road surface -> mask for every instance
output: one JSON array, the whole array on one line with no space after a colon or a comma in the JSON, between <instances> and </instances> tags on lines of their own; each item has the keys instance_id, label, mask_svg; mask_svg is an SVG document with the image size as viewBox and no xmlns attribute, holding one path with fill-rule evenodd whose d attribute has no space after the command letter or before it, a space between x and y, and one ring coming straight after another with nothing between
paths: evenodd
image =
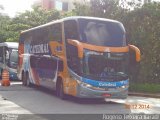
<instances>
[{"instance_id":1,"label":"road surface","mask_svg":"<svg viewBox=\"0 0 160 120\"><path fill-rule=\"evenodd\" d=\"M160 114L160 99L156 98L152 98L140 97L130 96L125 100L116 100L118 99L111 100L107 99L104 101L98 100L94 100L86 99L88 100L80 99L79 99L72 97L67 100L62 100L55 96L54 91L52 91L40 88L34 87L29 87L21 86L23 85L19 82L13 82L11 86L7 87L4 87L0 86L0 114L4 113L27 114L127 114L134 113L155 114Z\"/></svg>"}]
</instances>

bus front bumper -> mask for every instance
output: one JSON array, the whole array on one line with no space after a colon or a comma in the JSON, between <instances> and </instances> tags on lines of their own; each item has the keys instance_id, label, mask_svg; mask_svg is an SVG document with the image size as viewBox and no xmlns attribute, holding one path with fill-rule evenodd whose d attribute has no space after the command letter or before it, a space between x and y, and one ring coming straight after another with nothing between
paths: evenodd
<instances>
[{"instance_id":1,"label":"bus front bumper","mask_svg":"<svg viewBox=\"0 0 160 120\"><path fill-rule=\"evenodd\" d=\"M126 99L128 95L128 86L125 88L117 88L119 89L114 88L111 90L107 89L109 90L97 90L90 88L87 87L82 85L83 84L78 84L77 89L77 97L82 98L109 98L122 99Z\"/></svg>"}]
</instances>

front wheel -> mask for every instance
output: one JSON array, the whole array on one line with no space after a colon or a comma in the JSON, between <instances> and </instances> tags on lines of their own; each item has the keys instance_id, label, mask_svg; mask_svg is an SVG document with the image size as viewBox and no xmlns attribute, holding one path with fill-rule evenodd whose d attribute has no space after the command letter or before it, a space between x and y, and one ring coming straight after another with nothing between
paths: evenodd
<instances>
[{"instance_id":1,"label":"front wheel","mask_svg":"<svg viewBox=\"0 0 160 120\"><path fill-rule=\"evenodd\" d=\"M56 89L56 93L59 98L64 99L66 98L66 96L64 92L63 85L63 83L61 79L60 81L58 81Z\"/></svg>"},{"instance_id":2,"label":"front wheel","mask_svg":"<svg viewBox=\"0 0 160 120\"><path fill-rule=\"evenodd\" d=\"M25 87L26 85L26 74L24 73L22 73L22 83Z\"/></svg>"},{"instance_id":3,"label":"front wheel","mask_svg":"<svg viewBox=\"0 0 160 120\"><path fill-rule=\"evenodd\" d=\"M29 74L27 72L26 77L26 82L27 86L30 86L31 85L29 77Z\"/></svg>"}]
</instances>

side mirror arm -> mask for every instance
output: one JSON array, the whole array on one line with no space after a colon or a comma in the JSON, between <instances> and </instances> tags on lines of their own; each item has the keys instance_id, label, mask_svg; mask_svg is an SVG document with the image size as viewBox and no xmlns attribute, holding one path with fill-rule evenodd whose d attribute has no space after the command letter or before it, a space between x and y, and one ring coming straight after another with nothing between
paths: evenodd
<instances>
[{"instance_id":1,"label":"side mirror arm","mask_svg":"<svg viewBox=\"0 0 160 120\"><path fill-rule=\"evenodd\" d=\"M141 54L139 48L133 45L130 45L129 43L129 48L133 50L134 52L135 50L136 58L136 62L140 62L141 58Z\"/></svg>"}]
</instances>

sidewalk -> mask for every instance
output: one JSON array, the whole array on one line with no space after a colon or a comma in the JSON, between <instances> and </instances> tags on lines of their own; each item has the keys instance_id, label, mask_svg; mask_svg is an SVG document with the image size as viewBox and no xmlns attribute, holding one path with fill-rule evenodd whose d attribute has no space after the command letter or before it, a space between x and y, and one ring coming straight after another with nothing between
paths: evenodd
<instances>
[{"instance_id":1,"label":"sidewalk","mask_svg":"<svg viewBox=\"0 0 160 120\"><path fill-rule=\"evenodd\" d=\"M43 115L41 115L35 114L24 108L23 107L16 104L11 101L6 99L7 98L3 98L0 94L0 120L49 120L45 118L44 119Z\"/></svg>"},{"instance_id":2,"label":"sidewalk","mask_svg":"<svg viewBox=\"0 0 160 120\"><path fill-rule=\"evenodd\" d=\"M141 93L133 92L129 92L129 95L132 96L136 96L147 97L156 98L160 98L160 94L156 93L158 94L146 93Z\"/></svg>"},{"instance_id":3,"label":"sidewalk","mask_svg":"<svg viewBox=\"0 0 160 120\"><path fill-rule=\"evenodd\" d=\"M16 104L4 98L0 95L0 114L6 114L4 113L13 114L34 114L32 113L31 112Z\"/></svg>"}]
</instances>

